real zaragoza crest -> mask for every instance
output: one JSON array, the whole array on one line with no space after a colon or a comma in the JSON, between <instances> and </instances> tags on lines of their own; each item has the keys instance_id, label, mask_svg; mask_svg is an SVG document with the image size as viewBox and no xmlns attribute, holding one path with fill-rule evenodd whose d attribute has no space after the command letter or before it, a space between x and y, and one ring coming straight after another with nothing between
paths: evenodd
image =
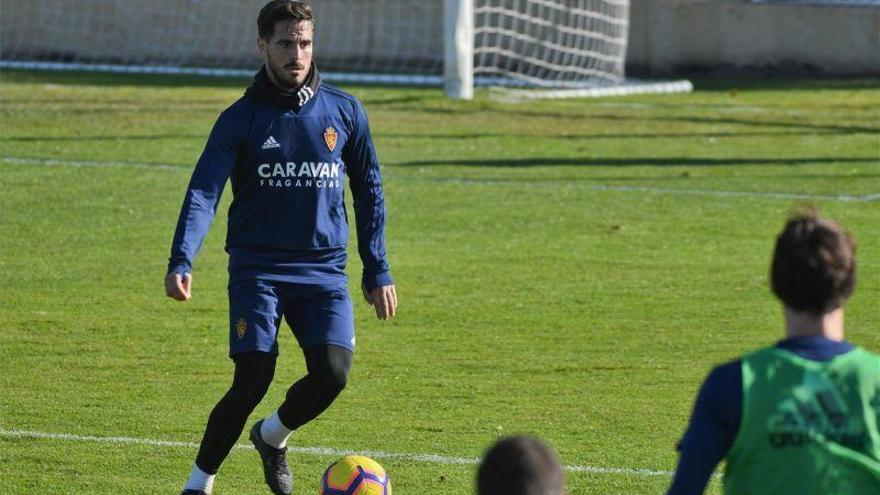
<instances>
[{"instance_id":1,"label":"real zaragoza crest","mask_svg":"<svg viewBox=\"0 0 880 495\"><path fill-rule=\"evenodd\" d=\"M245 318L239 318L237 321L235 326L237 335L240 340L245 334L247 327L247 325L244 319Z\"/></svg>"},{"instance_id":2,"label":"real zaragoza crest","mask_svg":"<svg viewBox=\"0 0 880 495\"><path fill-rule=\"evenodd\" d=\"M337 143L338 135L336 130L332 126L325 129L323 136L326 144L328 148L331 152L335 149Z\"/></svg>"}]
</instances>

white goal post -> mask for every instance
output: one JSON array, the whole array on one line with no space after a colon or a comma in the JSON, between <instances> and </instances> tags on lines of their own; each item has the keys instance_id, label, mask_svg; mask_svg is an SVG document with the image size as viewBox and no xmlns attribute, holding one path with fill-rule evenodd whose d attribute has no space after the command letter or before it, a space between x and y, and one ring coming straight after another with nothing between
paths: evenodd
<instances>
[{"instance_id":1,"label":"white goal post","mask_svg":"<svg viewBox=\"0 0 880 495\"><path fill-rule=\"evenodd\" d=\"M446 48L445 68L446 94L452 98L470 98L472 92L466 88L466 81L473 80L475 85L518 89L507 90L503 96L514 98L557 98L657 93L690 92L694 88L689 81L650 82L630 80L625 77L625 65L629 31L630 0L446 0L445 32Z\"/></svg>"},{"instance_id":2,"label":"white goal post","mask_svg":"<svg viewBox=\"0 0 880 495\"><path fill-rule=\"evenodd\" d=\"M473 98L474 74L473 52L474 48L474 17L473 0L444 0L444 91L448 97L458 99L469 99Z\"/></svg>"},{"instance_id":3,"label":"white goal post","mask_svg":"<svg viewBox=\"0 0 880 495\"><path fill-rule=\"evenodd\" d=\"M312 0L316 18L316 59L328 81L444 86L451 98L471 98L474 86L499 86L513 88L524 96L572 96L626 93L633 86L624 73L629 23L629 0ZM3 0L0 22L0 68L15 68L251 76L259 64L256 48L256 15L266 0ZM691 90L687 81L659 86L639 84L635 92Z\"/></svg>"}]
</instances>

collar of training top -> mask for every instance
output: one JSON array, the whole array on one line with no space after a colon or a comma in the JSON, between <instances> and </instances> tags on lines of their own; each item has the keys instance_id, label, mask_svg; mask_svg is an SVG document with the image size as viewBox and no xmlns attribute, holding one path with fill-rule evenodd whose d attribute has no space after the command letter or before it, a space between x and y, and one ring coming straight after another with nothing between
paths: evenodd
<instances>
[{"instance_id":1,"label":"collar of training top","mask_svg":"<svg viewBox=\"0 0 880 495\"><path fill-rule=\"evenodd\" d=\"M283 90L274 85L269 79L265 65L256 73L253 84L248 88L245 93L272 105L286 109L297 110L303 106L317 93L321 80L318 70L314 62L312 62L309 72L303 85L295 90Z\"/></svg>"}]
</instances>

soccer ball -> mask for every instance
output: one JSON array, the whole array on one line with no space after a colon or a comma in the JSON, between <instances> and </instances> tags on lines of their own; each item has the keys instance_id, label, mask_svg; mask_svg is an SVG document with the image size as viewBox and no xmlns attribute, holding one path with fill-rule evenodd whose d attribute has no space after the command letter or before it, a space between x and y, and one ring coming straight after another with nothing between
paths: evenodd
<instances>
[{"instance_id":1,"label":"soccer ball","mask_svg":"<svg viewBox=\"0 0 880 495\"><path fill-rule=\"evenodd\" d=\"M373 460L365 456L349 455L330 465L325 472L322 479L322 488L321 495L392 495L392 488L390 480L384 468Z\"/></svg>"}]
</instances>

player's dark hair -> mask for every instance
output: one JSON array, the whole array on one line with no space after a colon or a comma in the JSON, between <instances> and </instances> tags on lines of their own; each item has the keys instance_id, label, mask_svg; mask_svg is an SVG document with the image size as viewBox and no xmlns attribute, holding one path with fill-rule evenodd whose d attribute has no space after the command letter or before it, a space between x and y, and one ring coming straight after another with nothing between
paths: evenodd
<instances>
[{"instance_id":1,"label":"player's dark hair","mask_svg":"<svg viewBox=\"0 0 880 495\"><path fill-rule=\"evenodd\" d=\"M816 211L811 210L796 215L789 220L778 237L771 267L771 283L773 292L787 306L793 309L820 315L841 307L853 292L856 280L855 244L851 236L837 223L819 217Z\"/></svg>"},{"instance_id":2,"label":"player's dark hair","mask_svg":"<svg viewBox=\"0 0 880 495\"><path fill-rule=\"evenodd\" d=\"M499 441L486 452L477 472L477 495L563 495L565 488L564 478L560 464L554 452L538 439L526 436L512 436Z\"/></svg>"},{"instance_id":3,"label":"player's dark hair","mask_svg":"<svg viewBox=\"0 0 880 495\"><path fill-rule=\"evenodd\" d=\"M277 22L287 20L292 24L296 24L303 21L309 21L314 25L315 20L310 6L302 1L290 0L272 0L265 5L260 11L257 21L258 31L260 38L267 41L271 39L274 34L274 27Z\"/></svg>"}]
</instances>

